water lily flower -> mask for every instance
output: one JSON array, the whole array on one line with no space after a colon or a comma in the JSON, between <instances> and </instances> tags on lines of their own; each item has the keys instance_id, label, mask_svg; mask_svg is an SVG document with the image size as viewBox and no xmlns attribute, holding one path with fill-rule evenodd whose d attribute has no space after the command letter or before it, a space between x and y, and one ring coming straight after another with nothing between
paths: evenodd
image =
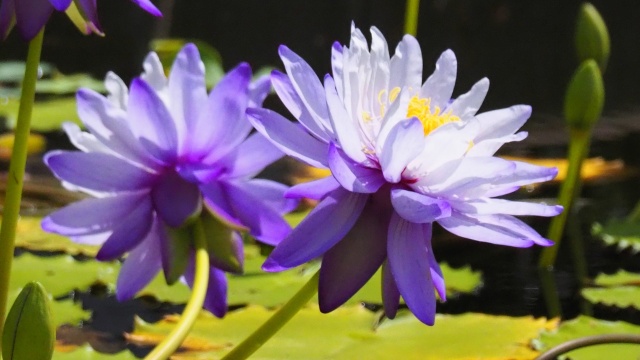
<instances>
[{"instance_id":1,"label":"water lily flower","mask_svg":"<svg viewBox=\"0 0 640 360\"><path fill-rule=\"evenodd\" d=\"M96 0L62 0L4 0L0 2L0 35L4 39L6 39L13 26L16 25L20 34L25 40L30 40L36 36L45 25L54 10L59 11L67 11L70 7L76 9L86 21L88 26L87 31L92 32L101 33L99 20L98 21ZM142 9L155 16L160 16L162 15L158 8L154 6L150 0L131 0Z\"/></svg>"},{"instance_id":2,"label":"water lily flower","mask_svg":"<svg viewBox=\"0 0 640 360\"><path fill-rule=\"evenodd\" d=\"M182 275L191 286L193 278L192 250L187 246L183 257L176 257L177 249L185 249L184 229L197 218L202 222L212 247L209 251L211 260L210 278L205 307L220 317L226 312L226 288L225 271L242 272L242 240L236 230L247 229L256 239L274 246L291 231L281 216L296 206L296 200L285 199L283 195L287 187L278 183L253 177L267 165L284 155L259 133L249 134L252 128L245 115L246 106L260 106L270 88L268 76L251 83L251 68L244 62L229 72L208 95L205 87L204 67L196 47L190 43L179 52L167 79L156 52L149 53L144 62L145 74L133 80L129 90L117 75L108 73L105 83L109 93L106 97L87 88L77 92L78 113L88 132L83 132L76 124L66 123L64 128L71 141L80 151L51 151L45 155L45 162L67 188L84 192L94 196L56 211L42 220L44 230L68 236L78 243L102 245L96 257L103 261L115 260L128 252L117 281L116 294L119 301L131 298L163 270L167 279Z\"/></svg>"},{"instance_id":3,"label":"water lily flower","mask_svg":"<svg viewBox=\"0 0 640 360\"><path fill-rule=\"evenodd\" d=\"M436 296L446 300L445 283L431 246L432 227L435 222L451 233L473 240L516 247L547 246L552 243L513 215L555 216L562 207L526 202L509 201L495 198L515 191L521 186L552 179L558 170L495 157L494 153L505 143L524 139L527 133L517 131L530 116L531 107L523 105L477 114L487 92L490 81L482 79L465 94L452 100L457 64L453 51L446 50L437 61L435 72L422 84L422 58L419 44L413 36L405 35L391 58L386 41L378 29L371 28L371 48L360 30L352 26L350 46L333 45L331 59L333 75L325 75L323 85L306 62L286 46L278 48L287 74L274 71L271 80L280 98L301 126L268 109L248 109L248 115L255 128L287 154L314 167L330 169L332 176L294 186L287 193L288 197L303 197L320 200L317 206L272 252L262 267L268 271L281 271L322 256L319 284L319 305L322 312L332 311L351 297L382 266L383 280L382 295L386 316L395 317L401 295L411 311L425 324L434 324Z\"/></svg>"}]
</instances>

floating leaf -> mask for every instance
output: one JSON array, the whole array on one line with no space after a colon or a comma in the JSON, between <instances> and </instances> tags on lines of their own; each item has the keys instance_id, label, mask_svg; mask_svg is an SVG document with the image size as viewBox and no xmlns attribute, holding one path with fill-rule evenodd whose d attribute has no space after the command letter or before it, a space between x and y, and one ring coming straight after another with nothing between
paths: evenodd
<instances>
[{"instance_id":1,"label":"floating leaf","mask_svg":"<svg viewBox=\"0 0 640 360\"><path fill-rule=\"evenodd\" d=\"M139 359L127 350L114 354L106 354L95 351L90 345L87 344L80 347L74 347L72 351L55 351L52 359L55 360L134 360Z\"/></svg>"},{"instance_id":2,"label":"floating leaf","mask_svg":"<svg viewBox=\"0 0 640 360\"><path fill-rule=\"evenodd\" d=\"M15 298L25 284L31 281L40 281L53 297L59 297L67 294L75 289L84 290L98 281L106 284L115 282L119 265L115 263L106 263L94 261L77 261L72 256L66 255L39 257L26 252L13 260L12 274L9 286L9 295L11 299Z\"/></svg>"},{"instance_id":3,"label":"floating leaf","mask_svg":"<svg viewBox=\"0 0 640 360\"><path fill-rule=\"evenodd\" d=\"M636 286L619 286L621 287L603 288L586 288L581 291L583 297L593 303L601 303L605 305L618 307L620 308L633 307L640 310L640 287Z\"/></svg>"},{"instance_id":4,"label":"floating leaf","mask_svg":"<svg viewBox=\"0 0 640 360\"><path fill-rule=\"evenodd\" d=\"M0 62L0 82L5 83L21 83L23 79L25 70L25 62L17 61L6 61L4 62ZM41 62L39 66L38 72L40 77L45 76L49 76L55 69L50 63Z\"/></svg>"},{"instance_id":5,"label":"floating leaf","mask_svg":"<svg viewBox=\"0 0 640 360\"><path fill-rule=\"evenodd\" d=\"M61 251L71 255L76 255L80 254L94 257L100 247L90 245L76 244L66 237L43 231L40 225L41 218L37 217L26 217L22 216L18 221L16 233L16 246L27 249L37 251Z\"/></svg>"},{"instance_id":6,"label":"floating leaf","mask_svg":"<svg viewBox=\"0 0 640 360\"><path fill-rule=\"evenodd\" d=\"M31 126L32 130L46 132L60 129L62 122L71 121L81 125L81 123L76 112L76 102L75 97L67 97L57 99L35 102L32 114ZM8 126L12 128L15 127L19 105L18 99L14 98L10 98L5 102L0 105L0 116L5 116L8 120Z\"/></svg>"},{"instance_id":7,"label":"floating leaf","mask_svg":"<svg viewBox=\"0 0 640 360\"><path fill-rule=\"evenodd\" d=\"M600 238L608 245L614 245L618 247L618 249L623 250L630 248L635 253L640 252L640 222L630 222L625 220L615 219L611 219L604 225L596 222L592 227L592 234Z\"/></svg>"},{"instance_id":8,"label":"floating leaf","mask_svg":"<svg viewBox=\"0 0 640 360\"><path fill-rule=\"evenodd\" d=\"M640 273L636 273L628 272L624 270L619 270L618 272L612 275L603 274L599 274L594 280L594 284L598 286L609 287L613 286L636 285L640 285Z\"/></svg>"},{"instance_id":9,"label":"floating leaf","mask_svg":"<svg viewBox=\"0 0 640 360\"><path fill-rule=\"evenodd\" d=\"M253 355L251 359L347 359L362 358L366 355L366 359L468 359L472 358L531 359L538 353L529 347L530 342L542 330L555 326L555 322L528 317L516 318L478 314L448 315L437 315L435 327L425 326L407 312L401 312L397 319L385 321L376 329L377 315L359 306L343 307L328 314L321 314L314 305L302 310L274 337ZM218 319L205 312L201 314L180 353L176 354L176 359L202 359L219 358L237 344L273 313L258 306L250 306L230 313L223 319ZM176 317L172 316L152 325L137 319L133 334L127 336L128 340L136 344L152 345L161 340L175 325Z\"/></svg>"},{"instance_id":10,"label":"floating leaf","mask_svg":"<svg viewBox=\"0 0 640 360\"><path fill-rule=\"evenodd\" d=\"M62 95L74 94L80 88L88 88L100 92L105 92L106 90L103 82L94 78L87 74L77 74L65 75L58 73L51 78L38 80L36 84L36 92L38 93Z\"/></svg>"},{"instance_id":11,"label":"floating leaf","mask_svg":"<svg viewBox=\"0 0 640 360\"><path fill-rule=\"evenodd\" d=\"M570 340L582 337L594 335L620 333L629 333L640 334L640 327L623 322L618 321L614 322L595 319L585 316L581 316L576 319L561 323L559 327L553 330L545 331L533 342L533 346L540 351L544 351ZM637 359L640 352L638 345L634 344L609 344L588 347L572 351L565 354L566 358L573 360L592 360L611 359L613 354L615 354L615 359Z\"/></svg>"},{"instance_id":12,"label":"floating leaf","mask_svg":"<svg viewBox=\"0 0 640 360\"><path fill-rule=\"evenodd\" d=\"M70 299L60 300L52 301L51 304L54 324L56 328L64 324L68 324L75 325L80 323L81 321L89 319L91 312L83 309L80 303L77 303Z\"/></svg>"}]
</instances>

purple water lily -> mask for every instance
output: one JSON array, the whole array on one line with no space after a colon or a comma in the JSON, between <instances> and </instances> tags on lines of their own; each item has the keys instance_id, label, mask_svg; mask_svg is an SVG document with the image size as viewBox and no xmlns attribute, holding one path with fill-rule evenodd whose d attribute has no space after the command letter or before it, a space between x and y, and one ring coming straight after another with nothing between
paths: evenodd
<instances>
[{"instance_id":1,"label":"purple water lily","mask_svg":"<svg viewBox=\"0 0 640 360\"><path fill-rule=\"evenodd\" d=\"M54 10L59 11L67 11L70 6L76 6L81 15L87 22L87 32L92 32L101 33L99 20L98 21L96 0L75 0L72 5L72 0L2 0L0 3L0 35L5 40L15 24L20 34L26 40L30 40L37 35L46 23ZM150 0L131 0L142 9L155 16L162 16L161 12L156 8Z\"/></svg>"},{"instance_id":2,"label":"purple water lily","mask_svg":"<svg viewBox=\"0 0 640 360\"><path fill-rule=\"evenodd\" d=\"M422 84L422 56L417 40L407 34L399 44L394 56L390 57L386 41L378 29L372 28L371 48L358 28L352 27L350 46L334 44L332 51L332 75L325 76L323 85L306 62L287 47L281 45L279 52L287 73L272 72L272 82L280 98L301 125L294 124L275 112L265 109L248 109L248 115L255 128L287 154L315 167L331 169L332 176L295 186L287 192L287 197L304 197L320 200L319 204L273 251L263 266L266 271L280 271L322 256L319 285L319 304L322 312L332 311L351 297L382 265L383 283L382 295L386 316L395 317L401 295L414 315L429 326L435 322L436 291L443 301L446 296L445 282L431 247L432 225L436 222L452 233L472 240L525 248L534 244L546 246L552 243L512 215L555 216L563 210L560 206L502 200L495 197L513 192L521 186L554 178L558 170L492 156L505 142L524 140L526 133L517 131L530 116L531 107L522 105L475 115L488 91L489 80L483 78L467 93L452 100L457 64L453 51L446 50L437 62L435 72Z\"/></svg>"},{"instance_id":3,"label":"purple water lily","mask_svg":"<svg viewBox=\"0 0 640 360\"><path fill-rule=\"evenodd\" d=\"M95 196L70 205L51 214L41 222L45 230L68 236L78 243L102 245L96 259L106 261L116 259L128 252L117 281L116 293L119 300L130 299L163 269L166 279L177 279L181 274L191 286L193 279L192 251L189 246L189 225L196 219L202 222L208 241L211 260L210 279L205 307L220 317L226 312L226 283L224 271L241 272L243 259L242 241L236 229L247 229L256 239L273 246L292 230L281 216L296 207L297 201L283 198L287 186L271 181L252 178L266 166L284 155L258 132L250 135L251 127L245 116L246 106L260 106L270 88L268 76L250 84L251 70L247 64L241 64L227 74L207 96L204 78L204 66L194 45L188 44L178 54L167 80L157 54L150 52L144 63L145 74L133 80L129 90L113 72L106 76L107 97L86 88L77 92L78 114L89 132L83 132L76 124L66 123L65 129L71 141L80 151L52 151L45 155L45 162L67 188Z\"/></svg>"}]
</instances>

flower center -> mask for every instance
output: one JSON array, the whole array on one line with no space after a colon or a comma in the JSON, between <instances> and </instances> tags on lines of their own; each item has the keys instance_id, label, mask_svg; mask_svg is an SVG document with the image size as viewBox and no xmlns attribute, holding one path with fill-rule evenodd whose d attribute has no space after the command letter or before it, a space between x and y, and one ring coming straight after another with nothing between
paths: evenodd
<instances>
[{"instance_id":1,"label":"flower center","mask_svg":"<svg viewBox=\"0 0 640 360\"><path fill-rule=\"evenodd\" d=\"M406 117L417 117L421 122L423 126L425 136L437 128L447 123L455 121L460 121L459 117L452 115L450 111L446 113L441 113L441 109L437 106L432 111L431 106L431 98L422 98L415 96L410 99Z\"/></svg>"}]
</instances>

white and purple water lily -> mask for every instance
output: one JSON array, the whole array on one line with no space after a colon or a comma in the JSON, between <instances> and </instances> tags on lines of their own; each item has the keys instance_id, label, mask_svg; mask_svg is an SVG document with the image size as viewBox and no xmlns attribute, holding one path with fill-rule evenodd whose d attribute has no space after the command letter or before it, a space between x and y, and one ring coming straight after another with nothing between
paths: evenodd
<instances>
[{"instance_id":1,"label":"white and purple water lily","mask_svg":"<svg viewBox=\"0 0 640 360\"><path fill-rule=\"evenodd\" d=\"M96 0L2 0L0 3L0 35L5 40L14 25L16 25L21 36L26 40L30 40L37 35L39 31L43 28L54 10L59 11L64 11L68 10L70 6L76 6L80 14L87 22L87 33L92 32L101 33L99 20L98 21ZM162 15L158 8L154 6L150 0L130 0L142 9L155 16L160 16Z\"/></svg>"},{"instance_id":2,"label":"white and purple water lily","mask_svg":"<svg viewBox=\"0 0 640 360\"><path fill-rule=\"evenodd\" d=\"M167 80L157 54L150 52L144 63L145 74L133 80L129 90L113 72L106 76L107 97L83 88L77 94L78 114L89 132L82 132L76 124L66 123L65 129L71 141L80 151L53 151L46 154L45 161L54 173L68 188L85 192L95 196L70 205L49 215L41 224L45 230L69 236L79 243L102 245L97 255L98 260L114 260L128 252L117 281L116 293L119 300L130 299L163 269L166 278L176 278L183 274L190 286L193 280L189 246L183 258L176 258L176 248L185 248L184 237L174 235L197 218L206 223L205 230L213 230L208 236L222 237L212 239L210 278L205 307L220 317L226 312L226 282L224 271L242 272L242 240L234 229L248 229L255 238L274 246L292 230L281 216L296 206L297 201L283 198L286 186L271 181L252 178L266 166L284 155L260 134L250 135L251 126L245 115L246 106L260 106L270 88L268 76L250 84L251 70L247 64L241 64L227 74L207 96L204 78L204 66L194 45L188 44L178 54ZM216 249L227 249L226 253L216 253ZM182 266L176 277L176 266Z\"/></svg>"},{"instance_id":3,"label":"white and purple water lily","mask_svg":"<svg viewBox=\"0 0 640 360\"><path fill-rule=\"evenodd\" d=\"M269 272L294 267L322 255L319 285L320 311L329 312L345 302L383 265L382 294L386 315L394 318L401 295L412 312L425 324L434 324L436 291L442 300L446 297L444 279L431 247L432 224L436 222L452 233L472 240L525 248L534 244L546 246L552 243L512 215L555 216L563 210L558 206L501 200L493 197L513 192L523 185L553 179L558 170L492 156L505 142L524 140L526 133L517 131L530 115L530 107L522 105L475 115L488 91L489 80L483 78L467 93L452 100L457 64L453 51L446 50L437 62L435 72L422 84L422 56L417 40L407 34L399 44L394 56L390 58L387 43L378 29L372 28L371 49L359 28L352 27L350 46L335 44L332 50L332 75L325 76L323 85L306 62L284 45L278 50L287 73L272 72L272 83L282 101L302 126L295 125L275 112L265 109L248 109L248 115L255 128L286 153L312 166L331 169L332 176L292 187L287 197L304 197L320 200L316 208L274 250L262 267Z\"/></svg>"}]
</instances>

